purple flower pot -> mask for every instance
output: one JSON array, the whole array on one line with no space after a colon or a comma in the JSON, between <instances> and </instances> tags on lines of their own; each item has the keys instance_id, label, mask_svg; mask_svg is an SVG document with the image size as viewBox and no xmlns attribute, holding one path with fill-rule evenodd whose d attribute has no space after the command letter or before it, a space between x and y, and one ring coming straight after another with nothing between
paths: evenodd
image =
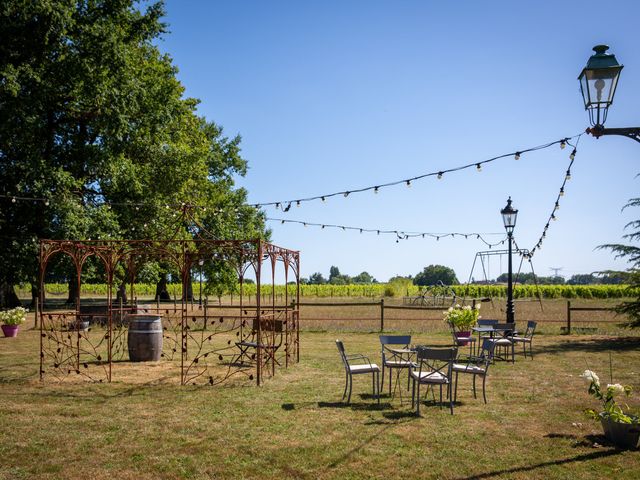
<instances>
[{"instance_id":1,"label":"purple flower pot","mask_svg":"<svg viewBox=\"0 0 640 480\"><path fill-rule=\"evenodd\" d=\"M19 327L19 325L4 325L4 323L1 327L5 337L16 337L18 333Z\"/></svg>"},{"instance_id":2,"label":"purple flower pot","mask_svg":"<svg viewBox=\"0 0 640 480\"><path fill-rule=\"evenodd\" d=\"M461 332L455 332L455 336L458 338L462 337L463 338L470 338L471 334L471 331L463 331ZM469 341L462 341L458 339L457 342L459 346L464 346L468 345Z\"/></svg>"}]
</instances>

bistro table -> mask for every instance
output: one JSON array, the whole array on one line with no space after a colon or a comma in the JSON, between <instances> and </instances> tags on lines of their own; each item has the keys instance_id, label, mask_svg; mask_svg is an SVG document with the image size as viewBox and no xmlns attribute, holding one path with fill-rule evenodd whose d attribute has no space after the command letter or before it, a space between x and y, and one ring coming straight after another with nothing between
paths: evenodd
<instances>
[{"instance_id":1,"label":"bistro table","mask_svg":"<svg viewBox=\"0 0 640 480\"><path fill-rule=\"evenodd\" d=\"M512 335L518 333L514 327L504 327L502 326L497 328L493 326L480 326L476 327L473 327L472 330L478 333L478 349L482 349L481 342L481 337L483 333L488 333L491 339L494 339L496 334L503 334L509 331ZM506 360L505 358L498 356L494 354L494 358L497 358L502 360Z\"/></svg>"},{"instance_id":2,"label":"bistro table","mask_svg":"<svg viewBox=\"0 0 640 480\"><path fill-rule=\"evenodd\" d=\"M416 365L413 359L416 353L416 346L411 346L408 348L386 348L393 356L393 361L403 362L407 362L410 366L406 369L410 371L411 367ZM396 390L400 381L400 376L402 368L397 368L395 384L393 388L392 398L396 398L395 397ZM398 390L400 399L402 405L402 390L400 387Z\"/></svg>"}]
</instances>

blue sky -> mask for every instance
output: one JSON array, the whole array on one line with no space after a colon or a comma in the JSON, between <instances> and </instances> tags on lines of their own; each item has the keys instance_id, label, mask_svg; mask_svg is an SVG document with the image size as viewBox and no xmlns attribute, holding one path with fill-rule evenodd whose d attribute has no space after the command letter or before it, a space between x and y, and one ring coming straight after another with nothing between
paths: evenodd
<instances>
[{"instance_id":1,"label":"blue sky","mask_svg":"<svg viewBox=\"0 0 640 480\"><path fill-rule=\"evenodd\" d=\"M607 127L640 125L640 54L637 21L640 16L640 2L628 1L572 1L555 2L315 1L213 1L169 0L166 4L169 32L158 46L172 57L188 96L200 98L199 113L223 126L229 136L241 134L243 155L249 162L249 173L237 183L248 190L250 203L286 200L370 186L471 163L579 134L589 125L576 79L596 44L607 43L624 67ZM514 237L522 248L532 248L540 237L567 169L571 149L554 147L514 159L499 160L483 167L445 175L441 180L431 177L402 186L303 204L285 213L268 207L268 217L378 229L426 232L504 232L500 212L509 195L520 212ZM620 209L639 190L640 144L620 136L597 139L583 135L558 214L533 262L537 274L549 276L551 267L562 267L565 276L627 266L608 252L595 250L596 245L620 241L626 223L640 215L638 211ZM468 279L476 252L488 248L478 240L458 238L400 240L387 236L269 222L275 244L301 251L303 277L320 270L326 277L332 264L351 276L366 270L382 282L395 274L414 275L433 262L453 267L462 282ZM495 257L490 265L492 278L506 269L506 258ZM473 277L484 277L477 267Z\"/></svg>"}]
</instances>

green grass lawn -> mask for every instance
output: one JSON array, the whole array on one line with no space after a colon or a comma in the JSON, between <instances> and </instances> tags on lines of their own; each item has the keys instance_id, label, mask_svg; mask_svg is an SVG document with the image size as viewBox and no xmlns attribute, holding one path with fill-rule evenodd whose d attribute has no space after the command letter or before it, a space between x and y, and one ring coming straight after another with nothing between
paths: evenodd
<instances>
[{"instance_id":1,"label":"green grass lawn","mask_svg":"<svg viewBox=\"0 0 640 480\"><path fill-rule=\"evenodd\" d=\"M378 334L374 333L301 332L301 363L279 373L259 388L252 384L215 387L179 387L174 378L160 375L151 366L136 383L115 381L111 384L38 382L38 331L23 329L16 339L0 339L0 479L46 479L269 478L522 478L640 478L640 457L637 451L616 450L605 441L600 424L584 417L583 408L599 406L579 376L588 364L607 384L611 352L614 380L640 389L640 336L561 336L541 335L535 338L534 360L518 357L515 364L500 362L491 367L488 383L488 404L472 397L470 377L461 379L454 415L428 402L421 407L422 418L415 417L406 399L383 397L380 407L371 397L370 376L355 377L352 405L340 403L345 377L335 344L336 337L343 339L349 352L365 353L380 363ZM444 332L414 333L414 343L446 344L450 338ZM635 407L640 406L640 393L628 402Z\"/></svg>"}]
</instances>

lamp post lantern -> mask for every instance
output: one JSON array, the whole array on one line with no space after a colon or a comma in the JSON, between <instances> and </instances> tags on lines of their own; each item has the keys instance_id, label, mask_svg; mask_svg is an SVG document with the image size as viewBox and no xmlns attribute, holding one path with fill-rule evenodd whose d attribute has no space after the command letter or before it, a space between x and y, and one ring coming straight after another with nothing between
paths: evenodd
<instances>
[{"instance_id":1,"label":"lamp post lantern","mask_svg":"<svg viewBox=\"0 0 640 480\"><path fill-rule=\"evenodd\" d=\"M508 197L507 204L500 212L502 216L504 225L508 236L508 273L507 296L507 310L506 315L507 323L515 323L515 318L513 296L512 265L512 243L513 233L516 223L518 210L513 208L511 197Z\"/></svg>"},{"instance_id":2,"label":"lamp post lantern","mask_svg":"<svg viewBox=\"0 0 640 480\"><path fill-rule=\"evenodd\" d=\"M640 128L604 128L607 117L608 109L612 104L623 65L619 64L614 54L607 53L608 45L598 45L592 48L595 53L589 59L578 78L585 107L589 114L591 126L586 131L597 138L604 135L622 135L640 142Z\"/></svg>"}]
</instances>

